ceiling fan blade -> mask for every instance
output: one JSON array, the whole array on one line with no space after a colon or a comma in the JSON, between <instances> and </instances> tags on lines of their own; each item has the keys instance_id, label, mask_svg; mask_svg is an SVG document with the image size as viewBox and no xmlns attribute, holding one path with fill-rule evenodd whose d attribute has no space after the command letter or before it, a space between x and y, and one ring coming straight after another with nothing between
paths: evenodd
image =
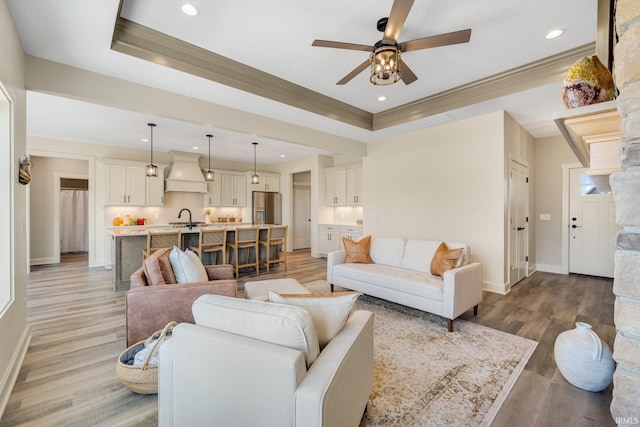
<instances>
[{"instance_id":1,"label":"ceiling fan blade","mask_svg":"<svg viewBox=\"0 0 640 427\"><path fill-rule=\"evenodd\" d=\"M395 44L401 31L407 17L414 2L414 0L394 0L388 19L384 33L383 42L390 44Z\"/></svg>"},{"instance_id":2,"label":"ceiling fan blade","mask_svg":"<svg viewBox=\"0 0 640 427\"><path fill-rule=\"evenodd\" d=\"M401 78L406 85L408 85L412 83L418 79L418 78L406 64L403 60L400 60L398 64L401 75Z\"/></svg>"},{"instance_id":3,"label":"ceiling fan blade","mask_svg":"<svg viewBox=\"0 0 640 427\"><path fill-rule=\"evenodd\" d=\"M470 39L471 29L464 30L427 37L413 40L401 43L398 46L402 52L406 52L416 50L436 47L456 44L463 43L467 43Z\"/></svg>"},{"instance_id":4,"label":"ceiling fan blade","mask_svg":"<svg viewBox=\"0 0 640 427\"><path fill-rule=\"evenodd\" d=\"M370 62L368 59L365 61L336 83L338 85L343 85L347 83L352 79L363 71L370 66Z\"/></svg>"},{"instance_id":5,"label":"ceiling fan blade","mask_svg":"<svg viewBox=\"0 0 640 427\"><path fill-rule=\"evenodd\" d=\"M354 50L361 51L371 52L374 47L370 46L358 44L321 40L314 40L311 46L333 48Z\"/></svg>"}]
</instances>

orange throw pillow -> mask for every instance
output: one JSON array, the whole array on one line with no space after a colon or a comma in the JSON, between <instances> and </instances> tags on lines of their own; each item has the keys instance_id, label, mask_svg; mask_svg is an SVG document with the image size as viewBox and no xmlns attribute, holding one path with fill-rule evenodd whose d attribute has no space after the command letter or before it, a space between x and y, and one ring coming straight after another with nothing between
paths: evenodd
<instances>
[{"instance_id":1,"label":"orange throw pillow","mask_svg":"<svg viewBox=\"0 0 640 427\"><path fill-rule=\"evenodd\" d=\"M346 256L345 263L363 263L367 264L373 262L369 255L370 241L371 237L368 236L361 239L357 242L351 240L343 237L342 239L345 250Z\"/></svg>"},{"instance_id":2,"label":"orange throw pillow","mask_svg":"<svg viewBox=\"0 0 640 427\"><path fill-rule=\"evenodd\" d=\"M445 272L455 267L458 260L462 254L463 248L453 249L449 249L443 241L436 251L432 259L430 266L430 271L432 275L436 275L442 277Z\"/></svg>"}]
</instances>

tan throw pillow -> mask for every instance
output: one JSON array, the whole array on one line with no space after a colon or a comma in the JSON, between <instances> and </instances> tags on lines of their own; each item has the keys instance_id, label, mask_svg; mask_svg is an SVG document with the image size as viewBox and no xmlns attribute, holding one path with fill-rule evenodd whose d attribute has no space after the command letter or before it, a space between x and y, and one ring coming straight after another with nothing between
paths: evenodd
<instances>
[{"instance_id":1,"label":"tan throw pillow","mask_svg":"<svg viewBox=\"0 0 640 427\"><path fill-rule=\"evenodd\" d=\"M146 276L148 285L158 285L173 284L177 283L169 258L172 248L165 248L155 251L154 253L144 260L143 264L145 276Z\"/></svg>"},{"instance_id":2,"label":"tan throw pillow","mask_svg":"<svg viewBox=\"0 0 640 427\"><path fill-rule=\"evenodd\" d=\"M269 291L269 300L274 303L291 305L303 308L307 310L313 319L320 347L322 349L340 332L346 323L348 317L357 299L362 294L358 292L337 292L318 294L279 294L274 291Z\"/></svg>"},{"instance_id":3,"label":"tan throw pillow","mask_svg":"<svg viewBox=\"0 0 640 427\"><path fill-rule=\"evenodd\" d=\"M449 249L443 241L436 251L432 259L430 266L430 271L432 275L436 275L442 277L445 272L455 267L458 260L462 254L463 248L453 249Z\"/></svg>"},{"instance_id":4,"label":"tan throw pillow","mask_svg":"<svg viewBox=\"0 0 640 427\"><path fill-rule=\"evenodd\" d=\"M366 237L362 238L357 242L346 238L342 238L346 256L345 263L374 263L370 257L369 252L371 236Z\"/></svg>"}]
</instances>

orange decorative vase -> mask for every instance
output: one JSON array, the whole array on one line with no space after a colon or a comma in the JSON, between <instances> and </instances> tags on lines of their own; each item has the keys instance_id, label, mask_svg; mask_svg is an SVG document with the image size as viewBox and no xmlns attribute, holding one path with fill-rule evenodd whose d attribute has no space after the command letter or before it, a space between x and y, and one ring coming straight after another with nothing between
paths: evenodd
<instances>
[{"instance_id":1,"label":"orange decorative vase","mask_svg":"<svg viewBox=\"0 0 640 427\"><path fill-rule=\"evenodd\" d=\"M613 100L615 93L615 85L611 74L607 68L602 64L596 55L589 57L585 57L577 61L567 70L562 86L562 97L564 105L569 109L598 103Z\"/></svg>"}]
</instances>

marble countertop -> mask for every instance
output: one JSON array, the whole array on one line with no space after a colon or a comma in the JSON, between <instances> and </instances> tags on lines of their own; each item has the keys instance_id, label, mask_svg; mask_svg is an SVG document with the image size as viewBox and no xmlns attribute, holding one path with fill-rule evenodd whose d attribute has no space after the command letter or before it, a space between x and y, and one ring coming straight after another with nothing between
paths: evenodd
<instances>
[{"instance_id":1,"label":"marble countertop","mask_svg":"<svg viewBox=\"0 0 640 427\"><path fill-rule=\"evenodd\" d=\"M117 226L105 227L112 236L146 236L149 229L161 229L172 230L176 228L168 224L152 224L154 225L130 226ZM219 228L233 229L236 227L249 227L253 225L250 223L210 223L212 224L207 224L203 227L193 227L191 230L187 228L177 228L184 234L198 233L202 229ZM261 225L260 229L267 229L269 225Z\"/></svg>"}]
</instances>

